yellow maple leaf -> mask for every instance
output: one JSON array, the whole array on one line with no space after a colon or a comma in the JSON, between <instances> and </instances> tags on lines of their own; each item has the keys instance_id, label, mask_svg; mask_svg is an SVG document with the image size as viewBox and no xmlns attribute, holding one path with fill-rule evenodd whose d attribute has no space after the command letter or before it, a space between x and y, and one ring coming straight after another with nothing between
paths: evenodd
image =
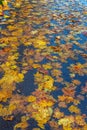
<instances>
[{"instance_id":1,"label":"yellow maple leaf","mask_svg":"<svg viewBox=\"0 0 87 130\"><path fill-rule=\"evenodd\" d=\"M66 127L72 124L73 122L74 124L74 119L71 115L70 117L66 117L62 118L58 121L58 125L63 125L63 127Z\"/></svg>"},{"instance_id":2,"label":"yellow maple leaf","mask_svg":"<svg viewBox=\"0 0 87 130\"><path fill-rule=\"evenodd\" d=\"M43 67L46 69L52 69L52 68L51 64L47 63L48 64L43 64Z\"/></svg>"},{"instance_id":3,"label":"yellow maple leaf","mask_svg":"<svg viewBox=\"0 0 87 130\"><path fill-rule=\"evenodd\" d=\"M41 39L35 39L35 41L33 43L34 47L37 48L42 49L46 47L47 43L45 40Z\"/></svg>"},{"instance_id":4,"label":"yellow maple leaf","mask_svg":"<svg viewBox=\"0 0 87 130\"><path fill-rule=\"evenodd\" d=\"M69 108L69 111L72 113L78 113L76 114L80 113L80 109L73 105L72 104Z\"/></svg>"},{"instance_id":5,"label":"yellow maple leaf","mask_svg":"<svg viewBox=\"0 0 87 130\"><path fill-rule=\"evenodd\" d=\"M8 108L9 111L12 112L17 109L15 108L18 107L14 104L10 104Z\"/></svg>"},{"instance_id":6,"label":"yellow maple leaf","mask_svg":"<svg viewBox=\"0 0 87 130\"><path fill-rule=\"evenodd\" d=\"M36 101L36 97L31 95L32 96L28 96L27 99L28 102L32 102Z\"/></svg>"},{"instance_id":7,"label":"yellow maple leaf","mask_svg":"<svg viewBox=\"0 0 87 130\"><path fill-rule=\"evenodd\" d=\"M77 115L75 118L75 122L77 125L84 126L85 125L85 121L81 115Z\"/></svg>"},{"instance_id":8,"label":"yellow maple leaf","mask_svg":"<svg viewBox=\"0 0 87 130\"><path fill-rule=\"evenodd\" d=\"M63 126L63 130L73 130L70 124L66 126Z\"/></svg>"},{"instance_id":9,"label":"yellow maple leaf","mask_svg":"<svg viewBox=\"0 0 87 130\"><path fill-rule=\"evenodd\" d=\"M83 128L83 130L87 130L87 124L85 124Z\"/></svg>"},{"instance_id":10,"label":"yellow maple leaf","mask_svg":"<svg viewBox=\"0 0 87 130\"><path fill-rule=\"evenodd\" d=\"M14 130L17 130L19 128L24 129L28 127L28 123L26 122L23 122L19 123L14 126Z\"/></svg>"},{"instance_id":11,"label":"yellow maple leaf","mask_svg":"<svg viewBox=\"0 0 87 130\"><path fill-rule=\"evenodd\" d=\"M49 79L49 80L38 85L39 87L39 89L44 89L48 91L56 90L55 89L54 85L53 87L54 80L53 79Z\"/></svg>"},{"instance_id":12,"label":"yellow maple leaf","mask_svg":"<svg viewBox=\"0 0 87 130\"><path fill-rule=\"evenodd\" d=\"M7 6L8 5L7 0L4 0L3 3L4 6Z\"/></svg>"},{"instance_id":13,"label":"yellow maple leaf","mask_svg":"<svg viewBox=\"0 0 87 130\"><path fill-rule=\"evenodd\" d=\"M54 103L51 101L41 100L41 102L39 104L40 106L45 107L49 107L53 106Z\"/></svg>"}]
</instances>

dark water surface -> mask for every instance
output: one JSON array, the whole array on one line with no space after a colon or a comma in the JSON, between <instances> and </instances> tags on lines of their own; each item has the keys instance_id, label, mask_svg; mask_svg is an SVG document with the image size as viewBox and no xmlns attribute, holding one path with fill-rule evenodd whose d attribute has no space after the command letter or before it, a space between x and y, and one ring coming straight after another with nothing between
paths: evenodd
<instances>
[{"instance_id":1,"label":"dark water surface","mask_svg":"<svg viewBox=\"0 0 87 130\"><path fill-rule=\"evenodd\" d=\"M0 55L0 130L87 130L87 0L38 0L34 0L30 1L26 0L21 0L17 2L16 0L11 0L13 1L7 3L9 8L4 9L4 15L0 17Z\"/></svg>"}]
</instances>

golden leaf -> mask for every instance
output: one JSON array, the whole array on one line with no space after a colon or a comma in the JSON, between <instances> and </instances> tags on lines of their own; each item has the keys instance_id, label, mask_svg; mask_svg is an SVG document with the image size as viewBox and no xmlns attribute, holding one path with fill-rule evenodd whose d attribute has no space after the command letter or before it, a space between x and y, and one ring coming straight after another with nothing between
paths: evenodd
<instances>
[{"instance_id":1,"label":"golden leaf","mask_svg":"<svg viewBox=\"0 0 87 130\"><path fill-rule=\"evenodd\" d=\"M80 113L80 109L73 105L72 104L69 108L69 110L72 114L73 113L79 114Z\"/></svg>"},{"instance_id":2,"label":"golden leaf","mask_svg":"<svg viewBox=\"0 0 87 130\"><path fill-rule=\"evenodd\" d=\"M31 95L32 96L28 96L27 99L28 102L32 102L36 101L36 97Z\"/></svg>"}]
</instances>

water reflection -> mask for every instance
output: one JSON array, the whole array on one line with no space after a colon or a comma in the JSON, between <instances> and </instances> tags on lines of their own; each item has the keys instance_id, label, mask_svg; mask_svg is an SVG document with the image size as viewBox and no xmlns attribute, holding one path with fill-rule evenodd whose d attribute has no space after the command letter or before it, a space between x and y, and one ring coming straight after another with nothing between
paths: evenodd
<instances>
[{"instance_id":1,"label":"water reflection","mask_svg":"<svg viewBox=\"0 0 87 130\"><path fill-rule=\"evenodd\" d=\"M0 15L0 21L1 19L0 28L1 32L0 37L0 84L0 123L0 128L3 130L19 130L17 129L26 130L64 130L78 130L87 129L87 114L86 109L87 87L87 31L87 6L87 1L73 0L63 0L37 1L18 1L16 0L6 3L6 0L3 4L3 9Z\"/></svg>"}]
</instances>

